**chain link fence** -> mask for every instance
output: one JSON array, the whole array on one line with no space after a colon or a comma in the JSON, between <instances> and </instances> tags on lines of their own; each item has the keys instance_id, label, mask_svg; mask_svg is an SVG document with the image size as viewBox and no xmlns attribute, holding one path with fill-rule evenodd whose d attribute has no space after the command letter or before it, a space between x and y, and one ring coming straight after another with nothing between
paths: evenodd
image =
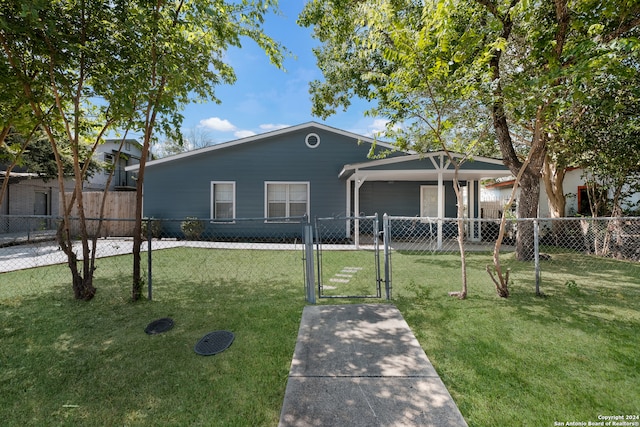
<instances>
[{"instance_id":1,"label":"chain link fence","mask_svg":"<svg viewBox=\"0 0 640 427\"><path fill-rule=\"evenodd\" d=\"M507 219L499 257L504 268L511 270L511 279L535 288L537 292L544 293L544 283L570 287L580 285L599 287L615 282L627 282L634 285L640 285L640 217L623 218L570 218L548 219ZM443 262L442 254L453 254L459 257L458 220L414 217L385 217L385 232L389 234L389 246L393 254L403 254L420 255L434 263ZM463 243L465 252L472 261L469 268L483 269L493 264L493 251L499 234L500 220L462 219L464 232ZM522 240L521 245L517 244L518 229L531 231Z\"/></svg>"},{"instance_id":2,"label":"chain link fence","mask_svg":"<svg viewBox=\"0 0 640 427\"><path fill-rule=\"evenodd\" d=\"M233 283L248 280L258 288L266 283L277 287L278 280L287 280L293 269L302 289L306 274L305 257L311 256L305 251L303 227L310 222L304 217L291 218L263 218L216 221L194 218L172 219L148 219L144 221L141 263L144 283L160 290L164 283L178 281L188 284ZM640 217L620 218L509 219L500 250L501 263L511 270L511 279L537 289L551 283L562 286L605 286L613 281L640 285ZM386 216L379 220L373 218L331 218L311 222L315 225L316 259L319 275L317 279L326 295L360 293L368 295L379 292L375 287L381 279L385 284L402 276L402 271L392 268L393 258L409 254L421 263L456 264L441 255L459 255L457 219L444 219ZM59 246L55 235L59 218L35 216L0 216L0 283L15 283L16 287L35 292L42 280L68 286L70 279L66 256ZM89 248L97 257L95 275L98 287L101 280L117 281L130 285L132 281L133 238L121 230L133 230L133 220L87 220L88 232L96 238ZM492 263L492 253L499 228L498 220L465 219L463 244L471 262L467 265L472 269L483 269ZM519 230L534 230L526 244L533 255L518 259L516 241ZM74 242L74 251L82 258L81 241ZM79 224L73 223L71 229L74 236L79 235ZM343 283L347 278L353 290Z\"/></svg>"},{"instance_id":3,"label":"chain link fence","mask_svg":"<svg viewBox=\"0 0 640 427\"><path fill-rule=\"evenodd\" d=\"M315 223L315 249L317 272L317 283L319 298L382 298L382 269L380 251L381 243L380 235L382 224L378 215L357 217L338 217L316 218Z\"/></svg>"},{"instance_id":4,"label":"chain link fence","mask_svg":"<svg viewBox=\"0 0 640 427\"><path fill-rule=\"evenodd\" d=\"M197 285L217 283L232 284L237 281L250 282L256 286L277 285L277 280L289 280L293 268L302 290L304 282L304 265L303 224L307 223L306 217L289 218L262 218L213 221L194 218L176 219L145 219L142 224L141 263L142 279L146 288L160 292L163 284L178 282ZM56 234L60 218L0 216L0 224L5 225L0 231L0 283L14 283L26 293L37 292L37 284L44 280L68 286L71 281L67 257L60 247ZM133 220L100 219L87 219L85 223L88 231L90 252L96 256L94 280L98 288L101 281L120 281L125 288L132 285L133 257ZM80 222L73 219L70 228L74 250L80 263L84 257L80 236ZM130 230L127 236L121 234L124 229Z\"/></svg>"}]
</instances>

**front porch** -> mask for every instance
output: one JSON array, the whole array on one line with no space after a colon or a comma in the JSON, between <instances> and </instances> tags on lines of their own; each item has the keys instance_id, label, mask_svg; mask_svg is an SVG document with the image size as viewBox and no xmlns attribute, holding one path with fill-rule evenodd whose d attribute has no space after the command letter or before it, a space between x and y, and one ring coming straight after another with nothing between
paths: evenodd
<instances>
[{"instance_id":1,"label":"front porch","mask_svg":"<svg viewBox=\"0 0 640 427\"><path fill-rule=\"evenodd\" d=\"M441 151L432 153L390 158L351 165L345 165L339 176L345 180L346 202L346 212L352 212L357 215L371 215L375 212L410 218L415 228L428 229L428 233L434 236L437 248L441 249L446 239L457 236L457 227L451 225L445 218L458 218L458 202L454 186L456 176L462 192L464 207L464 219L470 221L465 231L467 240L474 242L482 242L482 228L476 220L481 219L482 213L480 206L480 189L485 179L502 177L510 173L501 160L482 157L476 157L472 160L462 160L463 156L455 153L451 155L459 164L458 170L445 152ZM357 222L354 229L354 236L359 236L360 231Z\"/></svg>"}]
</instances>

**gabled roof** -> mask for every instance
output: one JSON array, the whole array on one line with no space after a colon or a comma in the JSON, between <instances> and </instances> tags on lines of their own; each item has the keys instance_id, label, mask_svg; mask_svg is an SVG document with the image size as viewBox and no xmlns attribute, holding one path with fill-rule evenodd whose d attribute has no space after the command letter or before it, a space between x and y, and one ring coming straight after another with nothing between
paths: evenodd
<instances>
[{"instance_id":1,"label":"gabled roof","mask_svg":"<svg viewBox=\"0 0 640 427\"><path fill-rule=\"evenodd\" d=\"M455 168L450 162L446 152L442 150L440 151L408 155L345 165L338 176L345 179L355 174L362 176L366 175L367 179L391 180L419 180L432 179L441 173L444 178L451 179L455 172ZM459 179L476 179L496 177L500 177L511 174L509 170L500 159L476 156L471 159L466 160L460 165ZM464 159L464 154L450 152L451 156L458 159Z\"/></svg>"},{"instance_id":2,"label":"gabled roof","mask_svg":"<svg viewBox=\"0 0 640 427\"><path fill-rule=\"evenodd\" d=\"M346 131L319 123L311 121L303 124L288 127L235 140L215 144L202 148L154 160L146 163L146 167L152 166L200 155L211 152L241 145L254 143L263 140L295 132L312 127L329 132L355 139L370 144L375 144L380 147L391 149L396 149L392 144L354 133ZM139 165L132 165L125 168L126 171L130 171L137 170Z\"/></svg>"}]
</instances>

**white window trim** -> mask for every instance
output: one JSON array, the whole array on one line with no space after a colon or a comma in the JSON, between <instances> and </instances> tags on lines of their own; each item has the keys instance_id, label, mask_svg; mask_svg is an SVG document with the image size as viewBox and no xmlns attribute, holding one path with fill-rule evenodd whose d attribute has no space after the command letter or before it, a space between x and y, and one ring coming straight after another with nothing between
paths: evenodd
<instances>
[{"instance_id":1,"label":"white window trim","mask_svg":"<svg viewBox=\"0 0 640 427\"><path fill-rule=\"evenodd\" d=\"M307 192L306 215L309 216L310 214L310 181L265 181L264 190L264 214L265 222L285 222L280 220L273 220L269 219L268 214L268 186L271 184L280 184L293 185L302 184L306 185ZM289 210L289 201L287 201L287 210Z\"/></svg>"},{"instance_id":2,"label":"white window trim","mask_svg":"<svg viewBox=\"0 0 640 427\"><path fill-rule=\"evenodd\" d=\"M210 222L227 223L232 224L236 221L230 221L223 218L215 218L215 185L222 184L231 184L233 193L232 200L233 207L232 208L232 217L236 218L236 181L211 181L210 190Z\"/></svg>"}]
</instances>

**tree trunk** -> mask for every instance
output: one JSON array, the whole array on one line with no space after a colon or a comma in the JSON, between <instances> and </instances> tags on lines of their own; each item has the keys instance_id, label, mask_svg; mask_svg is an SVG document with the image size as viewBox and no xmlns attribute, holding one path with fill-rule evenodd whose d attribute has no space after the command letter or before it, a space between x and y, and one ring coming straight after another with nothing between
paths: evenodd
<instances>
[{"instance_id":1,"label":"tree trunk","mask_svg":"<svg viewBox=\"0 0 640 427\"><path fill-rule=\"evenodd\" d=\"M566 197L564 193L563 183L566 173L566 168L558 165L547 154L542 171L542 175L548 202L549 210L549 214L551 218L564 218L566 215ZM568 224L563 221L552 221L552 235L556 245L562 244L562 240L566 238L568 234L567 229Z\"/></svg>"},{"instance_id":2,"label":"tree trunk","mask_svg":"<svg viewBox=\"0 0 640 427\"><path fill-rule=\"evenodd\" d=\"M540 192L540 179L539 175L527 168L522 175L520 183L520 195L517 207L517 215L519 219L528 219L537 217L538 211L538 204ZM534 257L534 234L533 221L519 221L517 224L516 247L516 258L521 261L531 261Z\"/></svg>"},{"instance_id":3,"label":"tree trunk","mask_svg":"<svg viewBox=\"0 0 640 427\"><path fill-rule=\"evenodd\" d=\"M97 290L93 285L93 273L95 268L85 271L84 277L78 269L78 263L77 256L73 250L69 233L69 229L68 218L64 218L58 227L57 234L57 238L61 249L67 256L67 263L72 275L72 287L74 294L74 298L78 300L89 301L95 296Z\"/></svg>"},{"instance_id":4,"label":"tree trunk","mask_svg":"<svg viewBox=\"0 0 640 427\"><path fill-rule=\"evenodd\" d=\"M143 238L142 233L142 185L143 177L139 176L144 172L144 165L142 161L141 163L137 185L135 216L135 221L133 235L133 267L132 300L137 301L141 298L142 294L141 265L141 246ZM152 226L148 223L148 227Z\"/></svg>"},{"instance_id":5,"label":"tree trunk","mask_svg":"<svg viewBox=\"0 0 640 427\"><path fill-rule=\"evenodd\" d=\"M142 296L141 259L141 245L143 240L142 229L143 187L145 168L149 155L151 140L152 125L146 125L142 151L139 163L138 175L136 187L135 220L133 242L133 269L132 300L137 302ZM152 124L155 119L155 112L151 122ZM151 227L151 222L146 226Z\"/></svg>"},{"instance_id":6,"label":"tree trunk","mask_svg":"<svg viewBox=\"0 0 640 427\"><path fill-rule=\"evenodd\" d=\"M486 270L494 283L498 296L505 298L509 298L509 289L508 289L510 269L505 272L503 272L500 260L500 249L505 232L506 226L506 209L504 209L502 213L498 236L494 245L493 258L493 269L488 265L486 266ZM517 191L524 173L527 169L530 163L531 157L531 152L522 165L520 171L514 176L516 176L509 201L508 200L507 206L511 206L515 200Z\"/></svg>"},{"instance_id":7,"label":"tree trunk","mask_svg":"<svg viewBox=\"0 0 640 427\"><path fill-rule=\"evenodd\" d=\"M566 173L566 169L554 163L550 157L546 156L543 168L542 175L549 204L550 216L552 218L562 218L566 216L566 197L564 193L563 184L564 178Z\"/></svg>"},{"instance_id":8,"label":"tree trunk","mask_svg":"<svg viewBox=\"0 0 640 427\"><path fill-rule=\"evenodd\" d=\"M458 237L457 239L459 247L461 262L461 270L462 290L459 292L449 292L449 296L454 296L460 299L466 299L468 291L467 279L466 256L464 244L464 239L465 235L464 230L464 201L458 177L460 163L454 159L445 147L445 150L449 159L455 168L454 183L453 183L457 201L457 221Z\"/></svg>"}]
</instances>

